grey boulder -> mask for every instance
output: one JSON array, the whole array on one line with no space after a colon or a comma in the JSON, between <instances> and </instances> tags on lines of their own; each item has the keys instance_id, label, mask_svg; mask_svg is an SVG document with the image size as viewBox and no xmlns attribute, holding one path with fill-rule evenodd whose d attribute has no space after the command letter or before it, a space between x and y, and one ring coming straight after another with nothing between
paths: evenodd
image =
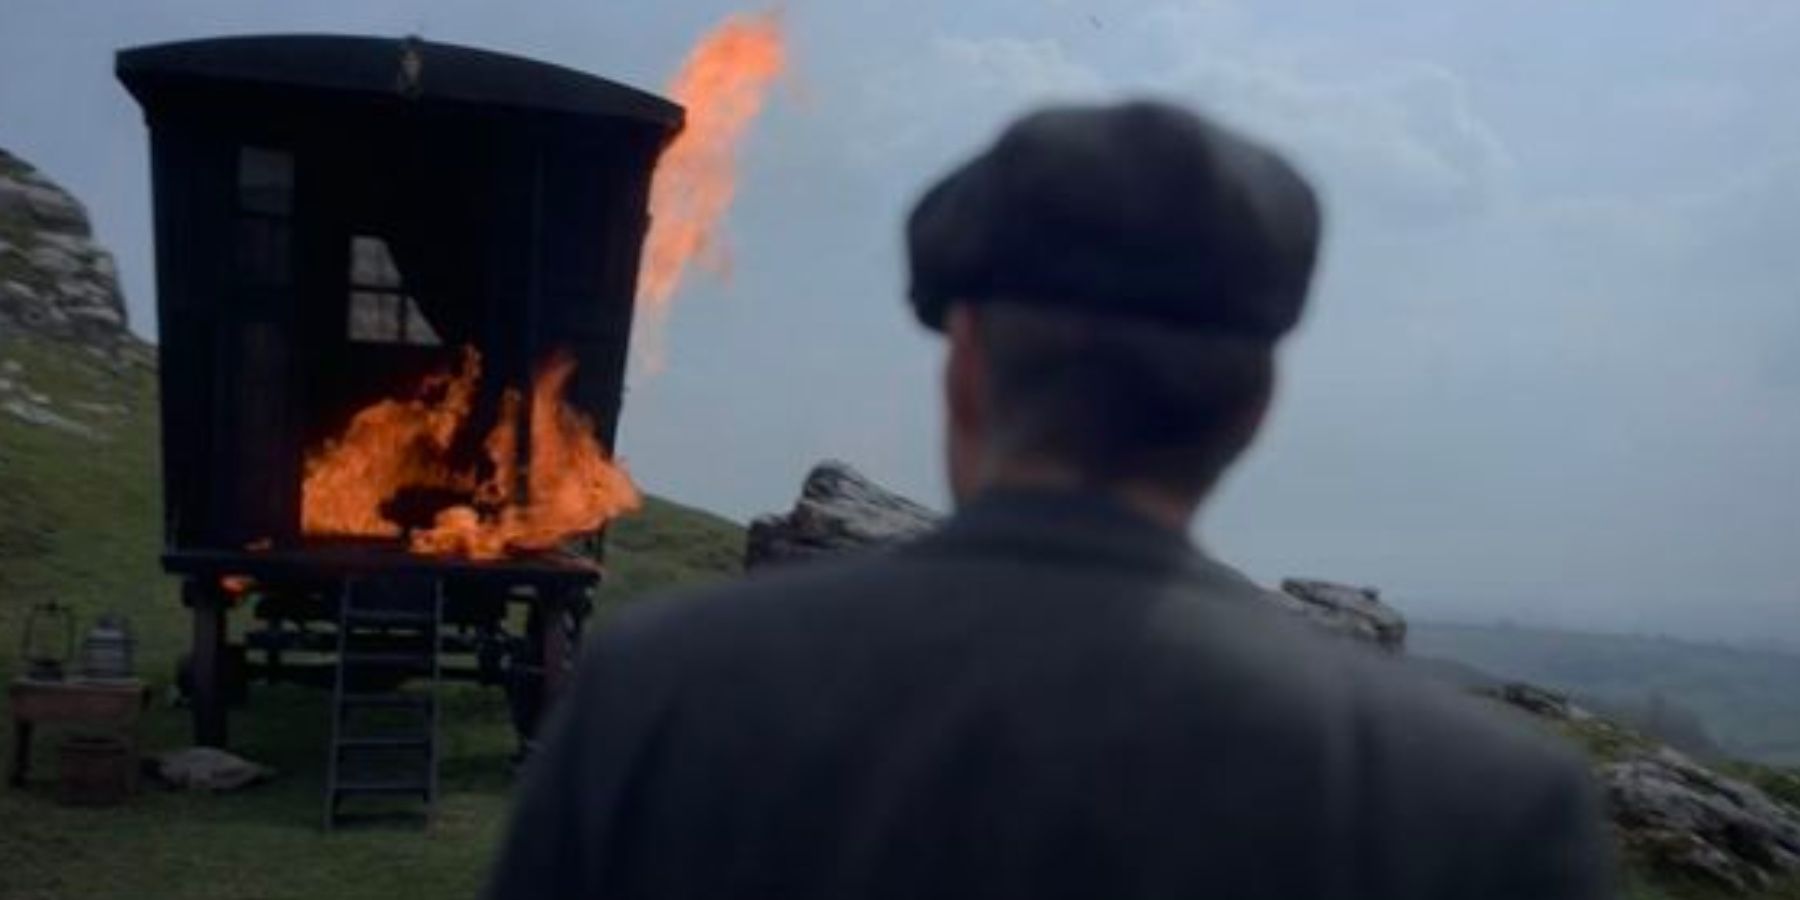
<instances>
[{"instance_id":1,"label":"grey boulder","mask_svg":"<svg viewBox=\"0 0 1800 900\"><path fill-rule=\"evenodd\" d=\"M1269 593L1269 598L1278 605L1333 633L1367 642L1388 650L1403 649L1406 635L1406 620L1398 611L1382 602L1377 588L1353 586L1315 579L1288 579L1283 581L1279 591Z\"/></svg>"},{"instance_id":2,"label":"grey boulder","mask_svg":"<svg viewBox=\"0 0 1800 900\"><path fill-rule=\"evenodd\" d=\"M844 462L827 460L815 466L805 478L799 498L790 513L760 517L751 523L747 538L745 564L747 568L805 560L882 546L915 538L936 526L940 514L878 485Z\"/></svg>"},{"instance_id":3,"label":"grey boulder","mask_svg":"<svg viewBox=\"0 0 1800 900\"><path fill-rule=\"evenodd\" d=\"M939 524L941 514L881 486L842 461L825 461L815 466L804 480L798 501L789 513L761 517L751 524L747 538L745 564L749 568L807 560L893 544L916 538ZM1291 579L1283 583L1282 590L1264 592L1273 603L1333 633L1392 650L1402 647L1407 627L1399 612L1381 602L1377 590L1308 579Z\"/></svg>"}]
</instances>

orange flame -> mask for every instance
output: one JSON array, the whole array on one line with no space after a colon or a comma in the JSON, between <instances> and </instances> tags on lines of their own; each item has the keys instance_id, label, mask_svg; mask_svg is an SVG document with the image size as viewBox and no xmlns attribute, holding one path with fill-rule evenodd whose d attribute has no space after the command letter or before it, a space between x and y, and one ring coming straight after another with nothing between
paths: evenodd
<instances>
[{"instance_id":1,"label":"orange flame","mask_svg":"<svg viewBox=\"0 0 1800 900\"><path fill-rule=\"evenodd\" d=\"M452 441L471 412L480 372L479 355L471 347L464 350L458 372L436 373L425 378L411 399L384 399L357 412L343 435L306 459L302 496L302 531L306 533L397 538L403 529L382 514L382 505L405 488L473 489L475 480L468 474L452 471L447 462Z\"/></svg>"},{"instance_id":2,"label":"orange flame","mask_svg":"<svg viewBox=\"0 0 1800 900\"><path fill-rule=\"evenodd\" d=\"M735 152L751 120L760 112L768 87L786 66L786 52L778 18L771 14L730 17L697 43L668 89L674 100L686 107L686 126L664 151L653 178L649 202L651 224L645 241L639 283L640 311L646 314L652 328L659 327L691 261L723 270L725 256L716 228L732 202L736 187Z\"/></svg>"},{"instance_id":3,"label":"orange flame","mask_svg":"<svg viewBox=\"0 0 1800 900\"><path fill-rule=\"evenodd\" d=\"M308 457L302 495L302 531L310 535L399 537L404 529L386 515L382 506L406 489L438 489L469 495L473 502L439 510L432 527L412 533L409 547L417 553L493 560L511 552L553 549L575 535L594 531L611 518L639 507L640 497L623 469L610 459L595 434L594 422L562 400L576 363L566 354L557 354L534 377L529 419L530 449L524 496L518 489L517 425L521 404L517 391L503 393L499 420L482 444L491 472L485 479L450 464L450 445L468 421L479 376L479 356L466 348L458 371L429 375L410 399L383 399L357 412L343 436Z\"/></svg>"},{"instance_id":4,"label":"orange flame","mask_svg":"<svg viewBox=\"0 0 1800 900\"><path fill-rule=\"evenodd\" d=\"M436 555L460 555L478 559L498 558L511 550L551 550L573 535L595 531L607 521L640 506L640 496L624 471L608 459L596 436L593 421L561 400L567 383L576 368L573 358L559 353L534 378L530 419L530 462L527 474L528 503L511 496L516 479L514 415L518 397L509 394L501 422L489 435L485 445L496 474L477 489L477 499L509 498L498 514L484 517L474 506L454 506L438 513L433 528L413 535L413 551Z\"/></svg>"}]
</instances>

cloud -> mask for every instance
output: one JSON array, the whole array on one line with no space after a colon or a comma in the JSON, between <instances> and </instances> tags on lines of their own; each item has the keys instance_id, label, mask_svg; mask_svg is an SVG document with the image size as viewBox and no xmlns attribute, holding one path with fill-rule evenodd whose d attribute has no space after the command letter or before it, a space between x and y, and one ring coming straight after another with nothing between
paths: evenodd
<instances>
[{"instance_id":1,"label":"cloud","mask_svg":"<svg viewBox=\"0 0 1800 900\"><path fill-rule=\"evenodd\" d=\"M939 35L924 46L922 56L907 57L871 74L861 85L845 140L851 159L861 167L881 173L923 158L942 158L963 152L991 137L999 123L1032 105L1050 102L1094 99L1110 92L1108 79L1092 68L1073 59L1059 40L1010 37L978 38Z\"/></svg>"},{"instance_id":2,"label":"cloud","mask_svg":"<svg viewBox=\"0 0 1800 900\"><path fill-rule=\"evenodd\" d=\"M932 44L935 59L967 79L965 87L979 92L1038 98L1075 98L1097 95L1107 87L1106 79L1093 69L1072 60L1059 41L1049 39L940 37Z\"/></svg>"},{"instance_id":3,"label":"cloud","mask_svg":"<svg viewBox=\"0 0 1800 900\"><path fill-rule=\"evenodd\" d=\"M1351 80L1308 75L1295 66L1272 61L1210 56L1193 58L1172 72L1168 80L1180 96L1190 97L1278 145L1291 148L1356 215L1366 215L1386 225L1417 227L1482 213L1490 207L1513 163L1499 135L1472 110L1463 81L1441 65L1399 61Z\"/></svg>"},{"instance_id":4,"label":"cloud","mask_svg":"<svg viewBox=\"0 0 1800 900\"><path fill-rule=\"evenodd\" d=\"M1154 34L1132 68L1105 72L1074 55L1066 41L1049 38L940 36L930 44L926 58L906 62L871 80L866 92L859 156L872 166L920 153L953 154L982 137L971 133L1037 104L1148 93L1199 107L1292 153L1301 165L1317 174L1339 213L1389 228L1417 228L1482 214L1494 205L1514 164L1501 137L1475 112L1463 81L1448 68L1426 62L1394 61L1353 74L1313 69L1274 48L1230 45L1182 31L1201 28L1211 17L1171 16L1167 9L1145 13L1120 28Z\"/></svg>"},{"instance_id":5,"label":"cloud","mask_svg":"<svg viewBox=\"0 0 1800 900\"><path fill-rule=\"evenodd\" d=\"M1535 238L1534 251L1553 264L1560 283L1582 287L1611 330L1637 339L1646 352L1676 346L1707 360L1708 371L1730 373L1752 387L1759 377L1767 388L1794 383L1792 360L1800 357L1800 256L1791 251L1792 236L1800 233L1800 154L1744 169L1705 190L1662 193L1647 192L1543 201L1532 206L1519 228Z\"/></svg>"}]
</instances>

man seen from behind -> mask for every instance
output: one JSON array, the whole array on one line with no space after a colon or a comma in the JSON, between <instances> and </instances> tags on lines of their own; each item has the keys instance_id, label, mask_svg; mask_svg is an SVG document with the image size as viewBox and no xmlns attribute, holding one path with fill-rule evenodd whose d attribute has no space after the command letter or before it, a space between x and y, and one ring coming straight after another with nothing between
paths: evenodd
<instances>
[{"instance_id":1,"label":"man seen from behind","mask_svg":"<svg viewBox=\"0 0 1800 900\"><path fill-rule=\"evenodd\" d=\"M497 898L1100 898L1583 899L1607 894L1604 832L1582 767L1543 736L1273 608L1245 578L1204 554L1187 536L1198 508L1257 433L1276 385L1276 347L1301 316L1319 245L1322 216L1310 185L1277 154L1179 107L1138 102L1046 109L1014 123L991 147L925 192L907 230L915 314L948 345L941 392L956 513L941 530L900 549L793 569L633 607L598 633L544 750L533 760L490 895Z\"/></svg>"}]
</instances>

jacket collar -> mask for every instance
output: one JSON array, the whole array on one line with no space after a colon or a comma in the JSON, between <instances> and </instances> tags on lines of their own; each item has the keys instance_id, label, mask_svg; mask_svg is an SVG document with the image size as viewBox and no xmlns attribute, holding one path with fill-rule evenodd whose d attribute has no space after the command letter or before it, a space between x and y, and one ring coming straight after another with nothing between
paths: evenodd
<instances>
[{"instance_id":1,"label":"jacket collar","mask_svg":"<svg viewBox=\"0 0 1800 900\"><path fill-rule=\"evenodd\" d=\"M970 555L1049 564L1113 566L1147 572L1249 583L1244 577L1206 557L1185 535L1162 526L1102 492L1008 489L988 490L963 506L944 527L913 545L913 551L928 555Z\"/></svg>"}]
</instances>

